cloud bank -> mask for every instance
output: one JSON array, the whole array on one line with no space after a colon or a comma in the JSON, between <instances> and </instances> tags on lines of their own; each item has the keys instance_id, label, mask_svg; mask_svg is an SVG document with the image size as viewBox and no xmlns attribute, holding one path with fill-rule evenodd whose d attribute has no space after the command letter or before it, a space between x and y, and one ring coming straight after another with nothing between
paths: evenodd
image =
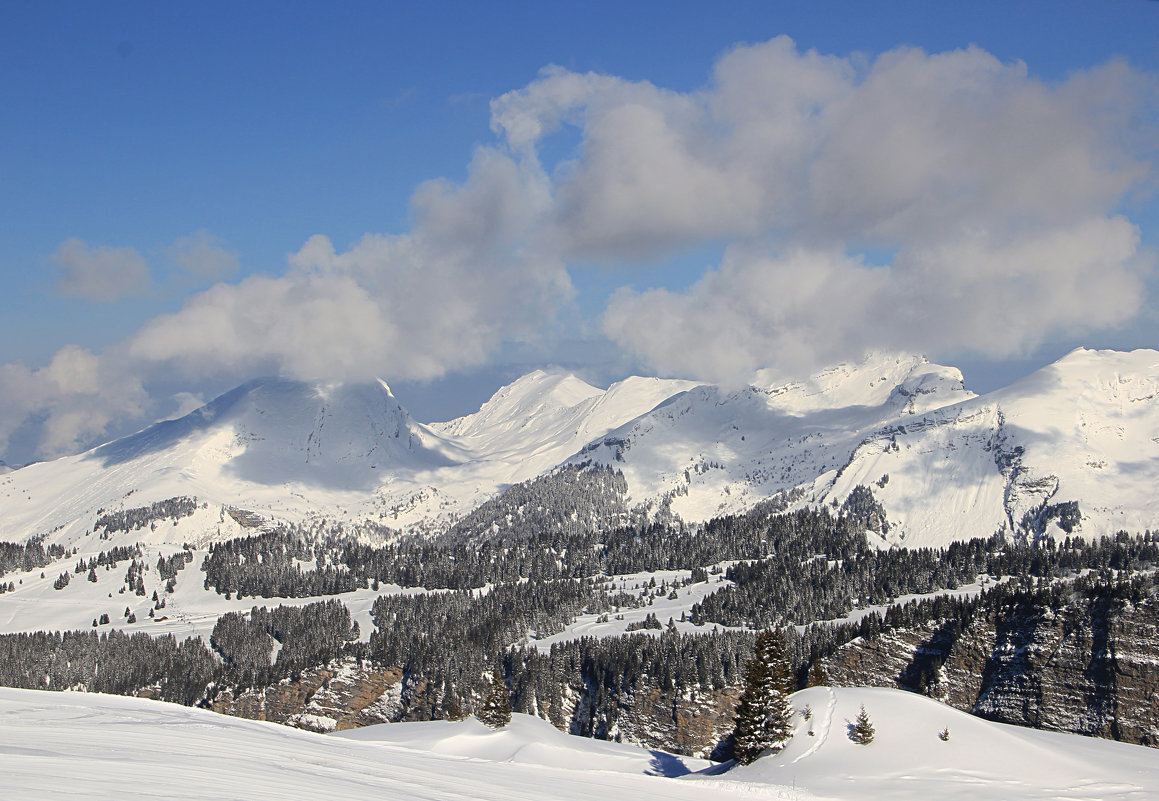
<instances>
[{"instance_id":1,"label":"cloud bank","mask_svg":"<svg viewBox=\"0 0 1159 801\"><path fill-rule=\"evenodd\" d=\"M343 251L322 234L309 237L281 274L218 284L189 298L179 311L154 318L129 340L101 355L69 347L39 371L9 364L0 369L0 389L14 399L0 415L0 443L35 415L43 419L42 454L61 453L100 433L109 421L149 409L147 388L153 376L245 376L271 371L303 378L431 378L486 362L502 344L550 336L575 295L569 269L619 269L630 285L635 263L653 264L708 244L723 245L723 259L687 289L624 288L611 296L601 322L606 335L662 372L724 382L744 381L758 367L797 372L876 348L948 352L1002 358L1026 353L1052 335L1105 329L1127 321L1146 305L1145 283L1154 265L1125 209L1133 196L1153 192L1157 133L1145 112L1158 98L1156 78L1115 61L1050 84L975 47L941 54L903 47L869 58L802 51L787 37L735 48L720 57L705 87L685 93L609 75L546 68L531 83L492 100L490 121L497 140L475 150L464 182L428 181L414 190L409 231L391 235L370 234ZM149 281L145 261L131 248L95 248L71 239L56 252L61 292L106 301L140 290ZM239 259L205 231L178 241L169 256L190 275L217 281L237 273ZM563 161L544 163L560 141L579 143Z\"/></svg>"},{"instance_id":2,"label":"cloud bank","mask_svg":"<svg viewBox=\"0 0 1159 801\"><path fill-rule=\"evenodd\" d=\"M493 103L493 125L514 151L529 154L564 125L583 132L578 158L555 170L553 214L544 229L566 259L653 259L710 241L729 242L722 262L688 290L620 291L611 300L604 321L606 334L662 370L720 381L743 380L756 368L772 365L790 372L857 355L867 347L954 351L1000 358L1026 353L1053 334L1098 330L1123 322L1141 310L1151 258L1139 252L1139 230L1118 209L1129 193L1148 186L1158 136L1140 126L1141 112L1155 97L1155 80L1116 61L1050 86L1032 77L1023 63L1005 64L978 48L937 54L901 47L868 61L801 52L783 36L766 43L736 48L719 60L708 88L681 95L644 83L554 69ZM889 254L885 265L862 254Z\"/></svg>"}]
</instances>

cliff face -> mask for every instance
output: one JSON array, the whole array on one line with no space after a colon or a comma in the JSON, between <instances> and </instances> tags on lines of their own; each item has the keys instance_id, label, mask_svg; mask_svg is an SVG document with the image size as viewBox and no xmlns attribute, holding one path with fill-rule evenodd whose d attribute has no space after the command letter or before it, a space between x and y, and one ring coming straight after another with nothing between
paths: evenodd
<instances>
[{"instance_id":1,"label":"cliff face","mask_svg":"<svg viewBox=\"0 0 1159 801\"><path fill-rule=\"evenodd\" d=\"M305 671L297 680L286 680L264 688L253 688L237 691L227 688L218 693L209 706L216 712L245 718L275 722L322 732L335 731L396 720L393 701L401 687L402 672L395 668L383 668L353 660L338 660L326 666Z\"/></svg>"},{"instance_id":2,"label":"cliff face","mask_svg":"<svg viewBox=\"0 0 1159 801\"><path fill-rule=\"evenodd\" d=\"M952 621L886 632L872 639L861 638L846 645L824 663L832 684L898 687L931 695L955 707L996 721L1110 738L1144 745L1159 746L1159 605L1154 601L1131 603L1103 599L1056 608L1026 607L1000 610L966 621Z\"/></svg>"}]
</instances>

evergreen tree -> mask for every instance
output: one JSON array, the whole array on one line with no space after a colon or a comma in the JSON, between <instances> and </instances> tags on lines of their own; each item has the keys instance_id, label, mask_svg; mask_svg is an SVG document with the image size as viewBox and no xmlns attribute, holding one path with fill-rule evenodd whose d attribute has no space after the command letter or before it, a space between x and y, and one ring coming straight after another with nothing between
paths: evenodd
<instances>
[{"instance_id":1,"label":"evergreen tree","mask_svg":"<svg viewBox=\"0 0 1159 801\"><path fill-rule=\"evenodd\" d=\"M746 666L744 687L737 709L733 739L735 760L741 764L751 764L766 748L777 752L784 748L790 738L793 710L788 698L793 689L793 680L784 630L766 631L758 635L753 652Z\"/></svg>"},{"instance_id":2,"label":"evergreen tree","mask_svg":"<svg viewBox=\"0 0 1159 801\"><path fill-rule=\"evenodd\" d=\"M865 709L864 705L862 705L858 716L850 733L850 738L853 742L864 745L868 745L873 741L875 734L875 729Z\"/></svg>"},{"instance_id":3,"label":"evergreen tree","mask_svg":"<svg viewBox=\"0 0 1159 801\"><path fill-rule=\"evenodd\" d=\"M820 659L813 660L808 672L807 679L807 686L811 687L820 686L828 686L829 680L827 673Z\"/></svg>"},{"instance_id":4,"label":"evergreen tree","mask_svg":"<svg viewBox=\"0 0 1159 801\"><path fill-rule=\"evenodd\" d=\"M465 717L459 697L449 676L444 675L442 690L442 695L440 706L441 717L446 720L456 721L461 720Z\"/></svg>"},{"instance_id":5,"label":"evergreen tree","mask_svg":"<svg viewBox=\"0 0 1159 801\"><path fill-rule=\"evenodd\" d=\"M512 712L509 695L505 681L500 669L496 666L490 679L487 695L478 716L481 722L494 729L504 728L510 721Z\"/></svg>"}]
</instances>

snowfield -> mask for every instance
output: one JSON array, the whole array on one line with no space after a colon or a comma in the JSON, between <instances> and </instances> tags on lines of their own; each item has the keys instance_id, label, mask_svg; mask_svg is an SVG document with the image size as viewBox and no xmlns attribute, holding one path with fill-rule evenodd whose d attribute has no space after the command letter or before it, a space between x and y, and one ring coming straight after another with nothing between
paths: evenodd
<instances>
[{"instance_id":1,"label":"snowfield","mask_svg":"<svg viewBox=\"0 0 1159 801\"><path fill-rule=\"evenodd\" d=\"M1013 801L1056 799L1126 801L1159 798L1159 752L1143 747L995 724L954 710L928 698L893 690L819 687L793 695L794 706L813 710L811 720L796 717L796 734L783 753L763 756L751 765L726 771L703 761L562 734L541 720L517 715L507 729L491 732L476 721L385 724L329 736L142 699L0 688L0 773L5 801L74 797L90 799L295 799L424 799L430 801L541 799L666 799L849 799L1005 799ZM865 747L849 741L846 730L863 704L877 729L874 741ZM948 727L948 742L937 736Z\"/></svg>"},{"instance_id":2,"label":"snowfield","mask_svg":"<svg viewBox=\"0 0 1159 801\"><path fill-rule=\"evenodd\" d=\"M730 771L723 777L745 783L794 785L826 798L908 801L987 799L1029 800L1034 799L1153 799L1159 796L1159 751L1141 746L993 723L951 708L929 698L893 689L816 687L792 695L796 709L812 708L812 720L797 716L794 737L784 751ZM864 746L853 743L847 733L863 704L877 731L873 742ZM937 733L949 729L949 739L942 742Z\"/></svg>"},{"instance_id":3,"label":"snowfield","mask_svg":"<svg viewBox=\"0 0 1159 801\"><path fill-rule=\"evenodd\" d=\"M76 797L122 801L127 798L213 801L330 799L346 801L468 801L618 799L670 801L738 798L737 790L664 777L664 773L679 774L688 762L669 755L549 732L532 720L517 720L510 731L485 733L477 722L388 725L380 740L370 742L306 732L274 724L224 717L211 712L133 698L0 689L0 773L5 801ZM756 797L778 798L776 790L770 788Z\"/></svg>"}]
</instances>

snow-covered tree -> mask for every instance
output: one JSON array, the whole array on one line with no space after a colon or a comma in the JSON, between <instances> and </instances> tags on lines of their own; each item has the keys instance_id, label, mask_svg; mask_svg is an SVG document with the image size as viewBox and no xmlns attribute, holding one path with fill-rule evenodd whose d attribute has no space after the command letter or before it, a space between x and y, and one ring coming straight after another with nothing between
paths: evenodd
<instances>
[{"instance_id":1,"label":"snow-covered tree","mask_svg":"<svg viewBox=\"0 0 1159 801\"><path fill-rule=\"evenodd\" d=\"M864 705L862 705L858 716L850 733L850 738L853 742L864 745L868 745L873 741L875 734L875 729L865 709Z\"/></svg>"},{"instance_id":2,"label":"snow-covered tree","mask_svg":"<svg viewBox=\"0 0 1159 801\"><path fill-rule=\"evenodd\" d=\"M811 687L820 686L827 686L829 682L828 676L823 664L819 658L813 660L810 666L807 677L807 686Z\"/></svg>"},{"instance_id":3,"label":"snow-covered tree","mask_svg":"<svg viewBox=\"0 0 1159 801\"><path fill-rule=\"evenodd\" d=\"M741 764L749 764L767 749L777 752L784 748L791 736L793 709L787 698L793 689L793 677L788 655L785 633L779 630L759 633L752 655L746 666L744 687L736 712L733 740L735 760Z\"/></svg>"},{"instance_id":4,"label":"snow-covered tree","mask_svg":"<svg viewBox=\"0 0 1159 801\"><path fill-rule=\"evenodd\" d=\"M461 720L465 717L460 699L451 680L447 675L443 677L442 692L440 704L440 714L443 719L452 721Z\"/></svg>"},{"instance_id":5,"label":"snow-covered tree","mask_svg":"<svg viewBox=\"0 0 1159 801\"><path fill-rule=\"evenodd\" d=\"M509 694L504 678L498 667L496 667L490 679L488 691L478 715L481 722L494 729L501 729L510 722L512 713Z\"/></svg>"}]
</instances>

